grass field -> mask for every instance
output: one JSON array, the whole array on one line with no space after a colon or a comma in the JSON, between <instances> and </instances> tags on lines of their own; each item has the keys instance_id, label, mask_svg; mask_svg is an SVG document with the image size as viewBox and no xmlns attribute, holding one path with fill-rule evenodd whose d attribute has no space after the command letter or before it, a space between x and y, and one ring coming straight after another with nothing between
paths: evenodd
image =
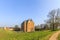
<instances>
[{"instance_id":1,"label":"grass field","mask_svg":"<svg viewBox=\"0 0 60 40\"><path fill-rule=\"evenodd\" d=\"M21 32L9 31L0 30L0 40L45 40L43 39L47 37L48 39L47 35L48 37L48 35L54 33L51 31L38 31L29 33L25 32L27 33Z\"/></svg>"},{"instance_id":2,"label":"grass field","mask_svg":"<svg viewBox=\"0 0 60 40\"><path fill-rule=\"evenodd\" d=\"M57 39L60 40L60 34L59 34Z\"/></svg>"}]
</instances>

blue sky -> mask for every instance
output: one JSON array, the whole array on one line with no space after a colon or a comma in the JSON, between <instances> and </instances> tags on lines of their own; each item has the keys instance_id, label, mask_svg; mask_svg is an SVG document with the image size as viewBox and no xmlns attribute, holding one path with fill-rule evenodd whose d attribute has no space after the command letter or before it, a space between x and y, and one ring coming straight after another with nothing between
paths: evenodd
<instances>
[{"instance_id":1,"label":"blue sky","mask_svg":"<svg viewBox=\"0 0 60 40\"><path fill-rule=\"evenodd\" d=\"M60 8L60 0L0 0L0 26L12 26L18 24L16 25L20 25L24 20L31 19L35 22L35 25L44 23L44 20L48 19L47 18L47 16L50 10L51 11L53 9L55 9Z\"/></svg>"}]
</instances>

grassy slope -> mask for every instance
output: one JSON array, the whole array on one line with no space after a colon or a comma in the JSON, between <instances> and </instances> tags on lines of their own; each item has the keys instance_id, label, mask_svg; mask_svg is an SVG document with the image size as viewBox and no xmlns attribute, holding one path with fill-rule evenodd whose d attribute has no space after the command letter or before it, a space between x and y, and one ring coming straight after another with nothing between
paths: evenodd
<instances>
[{"instance_id":1,"label":"grassy slope","mask_svg":"<svg viewBox=\"0 0 60 40\"><path fill-rule=\"evenodd\" d=\"M0 40L44 40L46 38L47 35L51 34L51 33L54 33L50 31L39 31L39 32L37 31L37 32L32 32L32 33L24 33L24 32L4 31L4 30L0 30ZM47 37L47 38L49 38Z\"/></svg>"}]
</instances>

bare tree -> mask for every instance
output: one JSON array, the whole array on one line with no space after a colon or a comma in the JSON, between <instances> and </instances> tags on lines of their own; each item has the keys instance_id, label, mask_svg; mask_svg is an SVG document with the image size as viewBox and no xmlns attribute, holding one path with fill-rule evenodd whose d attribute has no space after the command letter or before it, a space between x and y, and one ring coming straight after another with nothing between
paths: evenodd
<instances>
[{"instance_id":1,"label":"bare tree","mask_svg":"<svg viewBox=\"0 0 60 40\"><path fill-rule=\"evenodd\" d=\"M60 17L60 9L55 9L51 11L51 13L50 11L48 15L49 19L47 22L51 24L49 25L51 25L53 30L55 30L58 26L59 21Z\"/></svg>"}]
</instances>

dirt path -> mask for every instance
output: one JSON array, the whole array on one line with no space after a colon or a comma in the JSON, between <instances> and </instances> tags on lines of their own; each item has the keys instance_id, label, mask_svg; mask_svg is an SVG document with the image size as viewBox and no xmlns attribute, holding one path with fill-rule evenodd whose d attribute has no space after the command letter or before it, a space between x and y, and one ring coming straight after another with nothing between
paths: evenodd
<instances>
[{"instance_id":1,"label":"dirt path","mask_svg":"<svg viewBox=\"0 0 60 40\"><path fill-rule=\"evenodd\" d=\"M49 39L50 40L57 40L57 38L60 33L60 31L58 31L52 35Z\"/></svg>"}]
</instances>

